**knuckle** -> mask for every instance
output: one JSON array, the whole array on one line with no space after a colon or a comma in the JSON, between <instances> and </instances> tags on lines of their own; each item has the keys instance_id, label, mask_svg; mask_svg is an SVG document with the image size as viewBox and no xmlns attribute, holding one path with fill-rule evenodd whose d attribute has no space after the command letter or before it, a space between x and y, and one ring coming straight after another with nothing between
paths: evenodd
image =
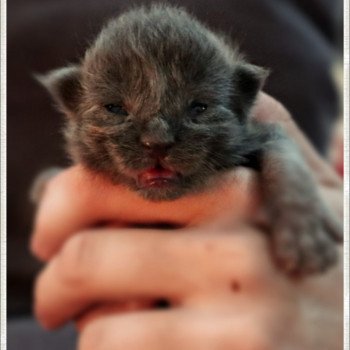
<instances>
[{"instance_id":1,"label":"knuckle","mask_svg":"<svg viewBox=\"0 0 350 350\"><path fill-rule=\"evenodd\" d=\"M243 350L272 350L274 349L273 345L266 341L266 339L260 338L254 338L254 334L250 339L248 339Z\"/></svg>"},{"instance_id":2,"label":"knuckle","mask_svg":"<svg viewBox=\"0 0 350 350\"><path fill-rule=\"evenodd\" d=\"M126 349L130 350L145 349L161 349L163 344L161 330L153 325L149 325L144 322L137 322L134 317L126 317L120 318L111 316L102 319L97 319L86 325L86 327L82 330L78 350L122 350Z\"/></svg>"},{"instance_id":3,"label":"knuckle","mask_svg":"<svg viewBox=\"0 0 350 350\"><path fill-rule=\"evenodd\" d=\"M236 291L235 285L239 285L238 290L241 286L246 290L256 290L259 286L263 286L266 280L271 274L273 267L265 247L266 243L264 239L256 234L248 235L249 232L243 231L248 234L234 235L230 232L222 236L222 239L215 239L209 238L201 240L197 248L193 246L192 252L194 256L200 255L198 261L204 261L204 264L210 264L205 274L206 278L210 277L211 281L215 281L215 283L229 283L230 286L234 285Z\"/></svg>"},{"instance_id":4,"label":"knuckle","mask_svg":"<svg viewBox=\"0 0 350 350\"><path fill-rule=\"evenodd\" d=\"M236 237L234 242L230 242L232 247L226 246L226 254L221 254L221 259L224 258L224 268L226 265L226 273L231 283L234 281L239 281L242 286L249 289L256 290L259 286L263 286L271 274L272 270L272 267L268 253L266 250L264 238L256 235L250 237L247 235L243 237Z\"/></svg>"},{"instance_id":5,"label":"knuckle","mask_svg":"<svg viewBox=\"0 0 350 350\"><path fill-rule=\"evenodd\" d=\"M253 323L249 325L246 329L241 329L241 339L245 341L242 344L241 350L272 350L276 348L276 343L274 343L269 336L267 331L264 332L263 328ZM233 339L234 344L237 345L236 339Z\"/></svg>"},{"instance_id":6,"label":"knuckle","mask_svg":"<svg viewBox=\"0 0 350 350\"><path fill-rule=\"evenodd\" d=\"M132 331L132 336L126 332L123 333L120 338L127 349L136 350L141 348L148 349L160 349L164 348L164 345L170 341L169 332L170 328L176 335L176 327L174 327L173 322L170 322L168 317L161 317L161 315L153 315L153 317L146 317L137 319L136 317L132 317L126 318L119 324L122 329L127 329Z\"/></svg>"},{"instance_id":7,"label":"knuckle","mask_svg":"<svg viewBox=\"0 0 350 350\"><path fill-rule=\"evenodd\" d=\"M234 261L237 256L238 252L237 248L232 238L231 232L222 236L221 239L216 239L212 237L206 237L198 242L199 254L205 259L209 259L212 261L216 261L220 264L221 263L225 265L231 265L231 262Z\"/></svg>"},{"instance_id":8,"label":"knuckle","mask_svg":"<svg viewBox=\"0 0 350 350\"><path fill-rule=\"evenodd\" d=\"M63 246L62 250L57 257L56 265L58 276L65 285L82 288L82 286L88 282L91 275L91 258L94 253L94 247L92 243L91 236L88 232L82 232L75 235L67 241L67 243Z\"/></svg>"},{"instance_id":9,"label":"knuckle","mask_svg":"<svg viewBox=\"0 0 350 350\"><path fill-rule=\"evenodd\" d=\"M78 346L78 350L107 350L108 348L106 345L107 340L106 339L107 333L106 328L102 323L97 320L97 321L89 323L82 331L80 335ZM114 345L113 349L117 349Z\"/></svg>"},{"instance_id":10,"label":"knuckle","mask_svg":"<svg viewBox=\"0 0 350 350\"><path fill-rule=\"evenodd\" d=\"M276 347L272 343L270 338L268 337L267 333L262 333L264 332L256 330L251 332L250 332L247 344L247 349L245 350L272 350Z\"/></svg>"}]
</instances>

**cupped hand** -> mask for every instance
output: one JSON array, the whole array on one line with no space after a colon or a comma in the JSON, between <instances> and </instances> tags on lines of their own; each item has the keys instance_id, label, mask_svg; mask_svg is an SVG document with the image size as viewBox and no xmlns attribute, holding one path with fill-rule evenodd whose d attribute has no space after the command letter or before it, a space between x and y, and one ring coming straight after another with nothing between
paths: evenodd
<instances>
[{"instance_id":1,"label":"cupped hand","mask_svg":"<svg viewBox=\"0 0 350 350\"><path fill-rule=\"evenodd\" d=\"M50 182L39 209L31 247L37 256L49 262L37 281L35 309L41 322L51 329L72 319L83 318L80 350L119 349L201 349L291 349L316 350L342 349L342 284L341 264L323 275L302 280L291 280L276 270L271 260L269 248L262 232L255 227L239 224L260 215L258 186L253 173L241 168L239 176L228 177L226 185L213 192L180 200L174 205L164 204L150 205L123 187L113 186L78 166L64 171ZM324 160L319 157L300 132L282 106L267 95L262 94L254 114L257 119L267 122L279 123L300 146L318 185L335 214L341 216L342 183ZM174 231L129 229L129 223L142 223L155 221L170 222L183 228ZM159 300L166 300L173 306L165 310L155 310L152 306ZM91 227L101 221L120 225L119 229L104 227ZM237 215L228 221L228 211Z\"/></svg>"}]
</instances>

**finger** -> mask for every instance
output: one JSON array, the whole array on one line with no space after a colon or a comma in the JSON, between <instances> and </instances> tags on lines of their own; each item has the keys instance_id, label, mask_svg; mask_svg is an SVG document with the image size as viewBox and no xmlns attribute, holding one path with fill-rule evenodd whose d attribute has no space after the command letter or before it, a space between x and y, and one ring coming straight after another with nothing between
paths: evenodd
<instances>
[{"instance_id":1,"label":"finger","mask_svg":"<svg viewBox=\"0 0 350 350\"><path fill-rule=\"evenodd\" d=\"M103 317L88 324L82 333L79 342L79 350L160 350L168 349L197 350L226 350L239 349L243 350L254 349L272 349L270 324L257 313L252 312L244 313L237 310L231 313L227 312L213 312L177 310L169 310L165 311L158 311L140 312L126 315Z\"/></svg>"},{"instance_id":2,"label":"finger","mask_svg":"<svg viewBox=\"0 0 350 350\"><path fill-rule=\"evenodd\" d=\"M290 138L294 140L299 147L302 153L317 179L323 184L332 187L332 186L336 187L341 186L341 180L339 177L331 167L317 152L294 121L290 114L281 103L265 93L260 93L258 100L252 113L254 119L266 123L274 123L280 125Z\"/></svg>"},{"instance_id":3,"label":"finger","mask_svg":"<svg viewBox=\"0 0 350 350\"><path fill-rule=\"evenodd\" d=\"M40 201L34 224L34 231L31 242L31 248L34 254L43 260L47 260L52 255L52 248L58 245L61 240L65 239L71 232L80 227L94 223L96 219L97 206L95 204L95 186L91 186L87 187L88 180L86 175L80 167L76 166L63 171L48 182L45 187L45 191L41 195Z\"/></svg>"},{"instance_id":4,"label":"finger","mask_svg":"<svg viewBox=\"0 0 350 350\"><path fill-rule=\"evenodd\" d=\"M262 286L271 278L276 278L265 244L264 238L257 232L247 228L234 234L230 233L219 235L193 233L170 235L163 232L153 231L124 230L117 233L112 229L98 230L90 233L86 232L75 236L68 241L58 256L51 260L37 280L35 295L35 309L37 317L46 328L54 328L75 317L92 305L98 303L136 299L147 300L165 299L174 304L195 294L222 292L234 293L237 289L231 286L236 286L240 289L262 293Z\"/></svg>"},{"instance_id":5,"label":"finger","mask_svg":"<svg viewBox=\"0 0 350 350\"><path fill-rule=\"evenodd\" d=\"M130 312L149 310L155 308L154 301L141 300L139 301L128 301L115 303L111 303L101 304L93 306L89 309L84 311L75 321L76 326L79 331L83 330L88 323L95 319L110 315L114 315L122 313L124 314Z\"/></svg>"},{"instance_id":6,"label":"finger","mask_svg":"<svg viewBox=\"0 0 350 350\"><path fill-rule=\"evenodd\" d=\"M35 255L43 260L47 260L55 254L68 237L99 222L111 222L120 226L140 223L144 224L167 223L179 226L192 226L229 215L232 222L239 219L243 220L248 217L254 217L259 204L259 191L257 187L256 175L247 169L241 168L236 171L234 176L228 173L227 179L220 184L215 189L192 196L187 196L174 201L153 202L147 201L135 193L122 186L113 185L101 176L93 175L82 167L76 166L64 171L53 179L48 185L40 204L35 222L31 244L32 251Z\"/></svg>"}]
</instances>

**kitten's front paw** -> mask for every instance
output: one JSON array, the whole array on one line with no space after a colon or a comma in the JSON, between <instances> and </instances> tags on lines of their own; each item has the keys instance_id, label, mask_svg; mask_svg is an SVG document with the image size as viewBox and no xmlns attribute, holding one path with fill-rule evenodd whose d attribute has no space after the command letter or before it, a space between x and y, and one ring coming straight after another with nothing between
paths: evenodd
<instances>
[{"instance_id":1,"label":"kitten's front paw","mask_svg":"<svg viewBox=\"0 0 350 350\"><path fill-rule=\"evenodd\" d=\"M278 266L291 275L302 276L310 274L323 272L332 266L337 262L337 247L334 237L335 233L340 236L340 232L334 231L342 231L340 223L336 223L336 219L328 212L324 215L320 216L320 212L309 208L304 212L292 213L290 210L287 217L275 221L272 236L274 253ZM331 224L328 220L332 220Z\"/></svg>"}]
</instances>

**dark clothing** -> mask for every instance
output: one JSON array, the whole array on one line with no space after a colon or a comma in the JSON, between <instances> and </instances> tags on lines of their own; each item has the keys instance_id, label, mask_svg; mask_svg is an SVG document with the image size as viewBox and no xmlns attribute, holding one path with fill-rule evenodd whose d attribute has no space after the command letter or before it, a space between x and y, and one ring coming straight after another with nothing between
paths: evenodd
<instances>
[{"instance_id":1,"label":"dark clothing","mask_svg":"<svg viewBox=\"0 0 350 350\"><path fill-rule=\"evenodd\" d=\"M49 332L42 329L33 319L27 318L20 318L15 321L8 321L8 328L7 337L9 350L76 350L76 332L73 325L69 325L57 331Z\"/></svg>"},{"instance_id":2,"label":"dark clothing","mask_svg":"<svg viewBox=\"0 0 350 350\"><path fill-rule=\"evenodd\" d=\"M33 208L28 201L28 191L33 179L42 169L52 166L67 165L63 149L63 142L60 133L63 119L52 106L49 96L33 79L33 73L46 71L78 61L86 48L99 31L106 19L116 15L130 6L130 0L45 0L13 0L8 3L8 300L9 315L30 313L32 279L40 266L28 253L28 241L32 224ZM337 39L338 23L341 23L342 1L311 0L179 0L168 2L183 5L213 29L226 32L238 43L250 62L271 69L271 75L268 79L265 90L286 105L295 119L322 155L327 148L333 123L337 115L338 102L335 88L331 75L331 68L335 55L335 43ZM135 5L146 1L134 0ZM10 343L9 350L17 349ZM44 349L55 349L48 346Z\"/></svg>"}]
</instances>

